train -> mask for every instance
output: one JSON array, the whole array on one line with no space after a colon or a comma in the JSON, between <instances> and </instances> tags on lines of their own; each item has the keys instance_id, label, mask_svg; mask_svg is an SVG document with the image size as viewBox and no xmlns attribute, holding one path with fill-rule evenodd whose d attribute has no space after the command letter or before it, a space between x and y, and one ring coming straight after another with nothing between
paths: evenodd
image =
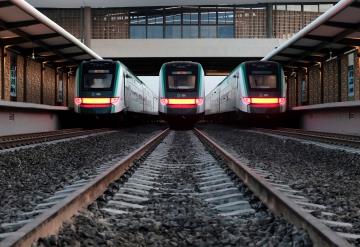
<instances>
[{"instance_id":1,"label":"train","mask_svg":"<svg viewBox=\"0 0 360 247\"><path fill-rule=\"evenodd\" d=\"M76 73L76 79L74 95L74 111L85 116L95 116L99 118L105 118L107 117L111 119L115 116L118 116L120 120L129 115L133 116L137 114L142 118L147 117L153 117L158 115L158 98L154 92L148 87L123 64L119 61L105 60L92 60L88 61L83 61L79 66Z\"/></svg>"},{"instance_id":2,"label":"train","mask_svg":"<svg viewBox=\"0 0 360 247\"><path fill-rule=\"evenodd\" d=\"M283 68L279 63L270 61L248 61L242 63L238 66L222 81L212 90L205 96L205 114L207 119L214 120L220 119L231 120L247 120L247 121L272 118L275 121L279 120L286 111L286 86Z\"/></svg>"},{"instance_id":3,"label":"train","mask_svg":"<svg viewBox=\"0 0 360 247\"><path fill-rule=\"evenodd\" d=\"M187 61L173 61L162 64L159 74L159 113L160 117L166 120L172 126L191 126L200 118L205 114L205 105L204 101L205 97L204 80L204 72L203 67L199 63Z\"/></svg>"}]
</instances>

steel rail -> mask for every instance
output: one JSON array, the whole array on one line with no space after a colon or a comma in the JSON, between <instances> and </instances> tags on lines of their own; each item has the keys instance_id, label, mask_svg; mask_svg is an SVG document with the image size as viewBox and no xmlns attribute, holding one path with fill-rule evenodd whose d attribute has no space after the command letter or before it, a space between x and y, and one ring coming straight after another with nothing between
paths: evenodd
<instances>
[{"instance_id":1,"label":"steel rail","mask_svg":"<svg viewBox=\"0 0 360 247\"><path fill-rule=\"evenodd\" d=\"M27 133L21 134L8 135L0 136L0 142L6 141L19 139L23 139L28 137L37 136L42 136L54 134L59 133L67 133L79 131L80 131L84 130L80 128L77 128L73 129L65 129L57 130L42 132Z\"/></svg>"},{"instance_id":2,"label":"steel rail","mask_svg":"<svg viewBox=\"0 0 360 247\"><path fill-rule=\"evenodd\" d=\"M43 134L39 133L39 135L36 134L25 136L22 138L19 137L14 139L2 140L0 138L0 150L21 146L34 144L48 141L59 140L67 138L76 137L89 134L94 134L96 133L108 131L110 129L96 129L92 130L68 131L63 132L63 131L47 133L48 134Z\"/></svg>"},{"instance_id":3,"label":"steel rail","mask_svg":"<svg viewBox=\"0 0 360 247\"><path fill-rule=\"evenodd\" d=\"M321 132L318 133L314 132L309 132L300 130L280 129L276 130L268 129L256 129L257 131L261 131L261 132L281 135L285 135L303 138L309 138L312 140L322 141L326 143L337 144L354 147L359 147L360 145L360 139L356 140L357 138L356 136L327 133Z\"/></svg>"},{"instance_id":4,"label":"steel rail","mask_svg":"<svg viewBox=\"0 0 360 247\"><path fill-rule=\"evenodd\" d=\"M111 183L115 181L123 175L133 164L133 162L141 157L149 150L166 136L169 130L168 128L152 138L139 148L132 152L106 171L101 174L88 184L73 193L58 204L38 216L35 220L16 231L14 235L12 235L0 242L0 247L22 247L29 246L40 238L57 233L63 223L68 220L80 210L95 201L98 197L102 195Z\"/></svg>"},{"instance_id":5,"label":"steel rail","mask_svg":"<svg viewBox=\"0 0 360 247\"><path fill-rule=\"evenodd\" d=\"M306 212L283 194L271 185L264 179L258 175L250 168L240 162L223 148L203 132L195 128L194 131L200 139L210 146L221 158L228 162L227 164L232 171L237 175L260 200L266 204L268 208L276 214L283 216L297 227L305 229L313 242L314 246L325 247L335 246L338 247L350 247L352 245L310 214Z\"/></svg>"}]
</instances>

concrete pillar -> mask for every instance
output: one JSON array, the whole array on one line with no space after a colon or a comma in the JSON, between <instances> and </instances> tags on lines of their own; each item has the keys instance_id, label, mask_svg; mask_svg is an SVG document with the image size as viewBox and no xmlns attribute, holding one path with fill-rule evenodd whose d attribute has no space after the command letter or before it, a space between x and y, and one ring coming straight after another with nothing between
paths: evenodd
<instances>
[{"instance_id":1,"label":"concrete pillar","mask_svg":"<svg viewBox=\"0 0 360 247\"><path fill-rule=\"evenodd\" d=\"M267 38L273 38L273 5L271 4L267 4L266 9L266 30Z\"/></svg>"},{"instance_id":2,"label":"concrete pillar","mask_svg":"<svg viewBox=\"0 0 360 247\"><path fill-rule=\"evenodd\" d=\"M83 28L84 32L84 44L89 47L91 47L91 43L92 29L92 22L91 7L84 7L84 19L83 24L84 24Z\"/></svg>"}]
</instances>

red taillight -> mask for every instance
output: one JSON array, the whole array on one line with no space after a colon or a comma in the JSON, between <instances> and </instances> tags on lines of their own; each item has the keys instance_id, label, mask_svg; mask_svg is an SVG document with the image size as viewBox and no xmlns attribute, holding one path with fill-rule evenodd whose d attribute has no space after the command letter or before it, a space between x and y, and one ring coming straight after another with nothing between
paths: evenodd
<instances>
[{"instance_id":1,"label":"red taillight","mask_svg":"<svg viewBox=\"0 0 360 247\"><path fill-rule=\"evenodd\" d=\"M74 98L74 101L75 105L80 105L82 102L82 98Z\"/></svg>"},{"instance_id":2,"label":"red taillight","mask_svg":"<svg viewBox=\"0 0 360 247\"><path fill-rule=\"evenodd\" d=\"M252 104L258 104L256 105L265 104L285 104L286 100L286 98L275 98L257 97L243 97L242 100L243 103L247 105Z\"/></svg>"},{"instance_id":3,"label":"red taillight","mask_svg":"<svg viewBox=\"0 0 360 247\"><path fill-rule=\"evenodd\" d=\"M120 98L119 97L115 97L110 99L111 104L117 104L119 102Z\"/></svg>"},{"instance_id":4,"label":"red taillight","mask_svg":"<svg viewBox=\"0 0 360 247\"><path fill-rule=\"evenodd\" d=\"M197 105L199 106L203 104L205 99L201 98L161 98L160 101L161 105L168 105L172 107L173 108L184 108L184 107L188 108L187 106L193 107ZM178 106L180 107L175 107Z\"/></svg>"},{"instance_id":5,"label":"red taillight","mask_svg":"<svg viewBox=\"0 0 360 247\"><path fill-rule=\"evenodd\" d=\"M197 98L195 101L198 106L202 105L204 103L204 99L202 98Z\"/></svg>"},{"instance_id":6,"label":"red taillight","mask_svg":"<svg viewBox=\"0 0 360 247\"><path fill-rule=\"evenodd\" d=\"M165 105L164 106L168 104L169 103L168 99L164 98L161 98L160 101L161 105Z\"/></svg>"},{"instance_id":7,"label":"red taillight","mask_svg":"<svg viewBox=\"0 0 360 247\"><path fill-rule=\"evenodd\" d=\"M75 98L74 100L75 104L85 108L98 108L111 107L111 105L113 105L117 104L120 100L120 98L119 97L115 97L113 98Z\"/></svg>"}]
</instances>

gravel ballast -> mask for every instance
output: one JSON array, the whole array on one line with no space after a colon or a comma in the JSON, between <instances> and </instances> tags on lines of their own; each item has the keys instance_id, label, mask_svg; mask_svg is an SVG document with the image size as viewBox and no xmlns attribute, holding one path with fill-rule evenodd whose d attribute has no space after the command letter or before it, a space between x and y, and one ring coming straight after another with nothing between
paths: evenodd
<instances>
[{"instance_id":1,"label":"gravel ballast","mask_svg":"<svg viewBox=\"0 0 360 247\"><path fill-rule=\"evenodd\" d=\"M102 201L95 202L89 208L73 218L72 222L65 224L59 234L42 239L38 242L37 246L121 246L129 247L134 246L312 246L311 242L307 234L291 225L282 218L276 217L249 193L248 197L255 210L254 214L237 216L222 216L197 194L200 190L198 178L194 174L200 171L204 160L210 160L209 156L221 165L222 161L213 158L207 150L191 131L178 131L171 134L154 150L155 154L150 154L147 159L143 160L138 167L151 163L162 156L165 163L170 165L163 169L156 181L158 183L157 188L150 192L149 200L143 203L145 208L138 210L131 210L125 214L110 215L100 209L108 204ZM119 189L127 183L118 183Z\"/></svg>"},{"instance_id":2,"label":"gravel ballast","mask_svg":"<svg viewBox=\"0 0 360 247\"><path fill-rule=\"evenodd\" d=\"M0 223L16 221L17 215L22 212L26 212L30 211L45 198L49 197L56 191L60 189L74 181L84 178L94 173L96 167L100 165L104 161L109 160L115 157L124 156L138 147L157 132L164 128L163 126L150 125L152 126L140 126L129 128L121 129L115 132L88 137L69 141L59 142L55 144L41 145L38 146L0 154Z\"/></svg>"},{"instance_id":3,"label":"gravel ballast","mask_svg":"<svg viewBox=\"0 0 360 247\"><path fill-rule=\"evenodd\" d=\"M331 149L286 138L280 138L259 133L250 132L233 126L203 124L198 127L207 133L230 152L243 158L243 162L254 167L260 167L271 173L278 179L291 186L291 188L302 191L305 196L313 203L320 204L326 206L328 211L337 214L336 220L353 224L353 229L349 231L355 233L360 233L360 154L349 152L339 149ZM360 242L358 240L355 244L360 246Z\"/></svg>"}]
</instances>

